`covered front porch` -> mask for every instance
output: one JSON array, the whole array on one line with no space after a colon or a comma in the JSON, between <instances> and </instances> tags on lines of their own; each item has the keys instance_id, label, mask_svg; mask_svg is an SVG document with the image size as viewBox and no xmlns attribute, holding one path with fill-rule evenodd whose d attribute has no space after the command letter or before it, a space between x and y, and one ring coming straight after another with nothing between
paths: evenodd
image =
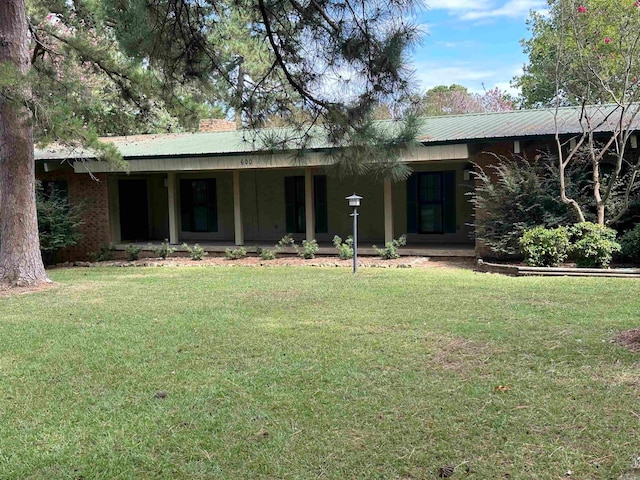
<instances>
[{"instance_id":1,"label":"covered front porch","mask_svg":"<svg viewBox=\"0 0 640 480\"><path fill-rule=\"evenodd\" d=\"M472 255L475 245L473 234L473 208L466 195L474 188L467 145L446 145L434 147L418 147L405 157L413 172L407 180L396 183L363 177L339 178L331 175L330 158L319 152L308 153L304 166L294 166L287 154L260 154L178 158L129 158L129 173L116 171L98 162L74 163L75 173L103 171L107 174L109 213L110 242L116 245L159 243L166 240L173 246L199 243L213 253L242 245L251 253L256 247L269 248L290 233L299 245L304 240L316 240L321 246L320 254L334 254L332 240L335 234L344 239L352 233L352 211L344 197L356 193L364 197L359 212L359 243L362 255L374 254L371 244L382 245L406 233L408 246L403 249L406 254L445 256Z\"/></svg>"}]
</instances>

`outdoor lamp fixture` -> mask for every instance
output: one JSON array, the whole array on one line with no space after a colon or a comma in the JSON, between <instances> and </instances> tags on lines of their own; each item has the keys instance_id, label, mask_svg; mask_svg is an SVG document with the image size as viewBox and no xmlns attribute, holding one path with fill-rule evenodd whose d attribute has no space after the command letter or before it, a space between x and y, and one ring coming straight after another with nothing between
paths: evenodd
<instances>
[{"instance_id":1,"label":"outdoor lamp fixture","mask_svg":"<svg viewBox=\"0 0 640 480\"><path fill-rule=\"evenodd\" d=\"M349 206L353 208L353 212L351 215L353 218L353 274L357 273L357 218L358 216L357 209L360 205L360 202L363 197L359 196L354 193L353 195L345 197L348 202Z\"/></svg>"}]
</instances>

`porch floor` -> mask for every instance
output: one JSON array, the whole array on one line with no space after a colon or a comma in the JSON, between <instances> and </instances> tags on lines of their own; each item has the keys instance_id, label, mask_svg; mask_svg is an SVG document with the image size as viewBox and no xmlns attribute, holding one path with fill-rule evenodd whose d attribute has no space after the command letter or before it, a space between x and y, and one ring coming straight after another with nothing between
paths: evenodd
<instances>
[{"instance_id":1,"label":"porch floor","mask_svg":"<svg viewBox=\"0 0 640 480\"><path fill-rule=\"evenodd\" d=\"M403 256L438 257L449 257L476 258L475 248L473 244L419 244L413 243L400 248L399 253ZM191 247L197 242L207 253L223 255L226 249L235 249L240 247L229 241L204 242L196 241L187 242ZM148 242L127 242L115 245L116 251L124 251L128 245L136 245L143 251L151 251L160 246L162 241L155 240ZM248 254L257 254L258 249L273 249L275 242L252 242L243 246ZM318 255L337 255L337 249L329 242L319 242L319 248ZM358 255L365 256L375 256L376 252L367 241L367 246L358 246ZM187 252L180 244L171 246L178 252ZM283 254L296 254L295 249L287 248L282 251ZM384 242L378 242L378 247L383 246Z\"/></svg>"}]
</instances>

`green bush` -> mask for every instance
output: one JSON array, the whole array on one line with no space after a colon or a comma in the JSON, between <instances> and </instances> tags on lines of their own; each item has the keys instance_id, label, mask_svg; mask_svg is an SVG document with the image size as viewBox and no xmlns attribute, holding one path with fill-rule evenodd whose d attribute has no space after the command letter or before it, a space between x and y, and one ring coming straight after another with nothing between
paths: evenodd
<instances>
[{"instance_id":1,"label":"green bush","mask_svg":"<svg viewBox=\"0 0 640 480\"><path fill-rule=\"evenodd\" d=\"M621 253L622 258L630 262L636 263L640 263L640 222L633 229L629 230L622 235L620 239Z\"/></svg>"},{"instance_id":2,"label":"green bush","mask_svg":"<svg viewBox=\"0 0 640 480\"><path fill-rule=\"evenodd\" d=\"M569 230L570 240L572 245L570 251L572 258L575 260L578 267L596 267L607 268L612 260L613 254L621 251L621 246L616 240L616 231L608 227L590 222L584 222L573 225Z\"/></svg>"},{"instance_id":3,"label":"green bush","mask_svg":"<svg viewBox=\"0 0 640 480\"><path fill-rule=\"evenodd\" d=\"M340 259L349 259L353 258L354 253L353 246L353 239L351 235L347 237L343 243L342 239L336 234L333 239L333 243L334 247L338 250L338 254Z\"/></svg>"},{"instance_id":4,"label":"green bush","mask_svg":"<svg viewBox=\"0 0 640 480\"><path fill-rule=\"evenodd\" d=\"M293 248L297 250L297 247L293 238L291 234L286 234L280 239L276 245L276 250L279 252L283 250L285 248L289 247Z\"/></svg>"},{"instance_id":5,"label":"green bush","mask_svg":"<svg viewBox=\"0 0 640 480\"><path fill-rule=\"evenodd\" d=\"M107 244L102 243L100 246L98 252L90 252L88 255L89 260L92 262L107 261L112 261L115 257L115 247L113 243Z\"/></svg>"},{"instance_id":6,"label":"green bush","mask_svg":"<svg viewBox=\"0 0 640 480\"><path fill-rule=\"evenodd\" d=\"M315 258L316 253L320 250L317 242L315 239L310 241L306 240L302 240L302 251L299 252L299 256L305 259L311 259Z\"/></svg>"},{"instance_id":7,"label":"green bush","mask_svg":"<svg viewBox=\"0 0 640 480\"><path fill-rule=\"evenodd\" d=\"M375 245L372 245L372 247L382 259L395 259L400 257L399 251L399 247L406 245L406 235L402 235L402 236L398 238L386 243L384 248L379 248Z\"/></svg>"},{"instance_id":8,"label":"green bush","mask_svg":"<svg viewBox=\"0 0 640 480\"><path fill-rule=\"evenodd\" d=\"M187 243L183 243L183 248L185 248L189 254L191 260L198 261L202 260L202 259L209 254L198 244L196 244L191 248Z\"/></svg>"},{"instance_id":9,"label":"green bush","mask_svg":"<svg viewBox=\"0 0 640 480\"><path fill-rule=\"evenodd\" d=\"M557 266L567 258L570 246L569 239L569 235L566 228L560 227L553 229L549 229L541 226L525 230L519 242L522 253L525 255L525 261L527 265L538 267L553 267Z\"/></svg>"},{"instance_id":10,"label":"green bush","mask_svg":"<svg viewBox=\"0 0 640 480\"><path fill-rule=\"evenodd\" d=\"M525 158L508 158L496 155L496 164L483 169L477 166L474 175L476 182L475 190L469 193L477 214L474 220L475 238L489 247L496 256L514 255L520 253L520 239L525 231L538 226L553 228L575 221L575 213L558 199L558 177L553 166L556 162L545 157L534 161L529 161ZM574 175L569 175L567 188L570 195L575 196L574 185Z\"/></svg>"},{"instance_id":11,"label":"green bush","mask_svg":"<svg viewBox=\"0 0 640 480\"><path fill-rule=\"evenodd\" d=\"M139 259L139 255L141 250L141 248L135 245L130 244L126 247L125 251L127 260L130 261L134 261Z\"/></svg>"},{"instance_id":12,"label":"green bush","mask_svg":"<svg viewBox=\"0 0 640 480\"><path fill-rule=\"evenodd\" d=\"M275 259L278 252L274 249L265 249L259 248L257 251L262 260L273 260Z\"/></svg>"},{"instance_id":13,"label":"green bush","mask_svg":"<svg viewBox=\"0 0 640 480\"><path fill-rule=\"evenodd\" d=\"M71 205L66 198L60 192L45 196L40 182L36 183L36 203L40 245L43 261L47 265L54 262L56 253L64 247L76 245L81 237L78 228L80 223L82 205Z\"/></svg>"},{"instance_id":14,"label":"green bush","mask_svg":"<svg viewBox=\"0 0 640 480\"><path fill-rule=\"evenodd\" d=\"M228 248L225 251L225 258L228 260L235 260L246 257L247 253L246 249L244 247L240 247L236 249L232 249Z\"/></svg>"},{"instance_id":15,"label":"green bush","mask_svg":"<svg viewBox=\"0 0 640 480\"><path fill-rule=\"evenodd\" d=\"M169 246L168 239L164 239L160 246L154 248L153 251L156 257L160 258L165 259L174 253L177 250L174 248Z\"/></svg>"}]
</instances>

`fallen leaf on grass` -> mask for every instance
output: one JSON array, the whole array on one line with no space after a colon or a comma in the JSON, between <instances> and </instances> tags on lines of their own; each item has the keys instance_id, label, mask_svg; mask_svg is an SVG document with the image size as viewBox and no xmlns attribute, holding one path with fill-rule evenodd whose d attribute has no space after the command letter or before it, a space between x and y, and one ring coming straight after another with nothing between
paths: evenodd
<instances>
[{"instance_id":1,"label":"fallen leaf on grass","mask_svg":"<svg viewBox=\"0 0 640 480\"><path fill-rule=\"evenodd\" d=\"M503 392L507 391L511 389L510 385L506 384L508 385L498 385L494 387L494 391L499 392Z\"/></svg>"}]
</instances>

